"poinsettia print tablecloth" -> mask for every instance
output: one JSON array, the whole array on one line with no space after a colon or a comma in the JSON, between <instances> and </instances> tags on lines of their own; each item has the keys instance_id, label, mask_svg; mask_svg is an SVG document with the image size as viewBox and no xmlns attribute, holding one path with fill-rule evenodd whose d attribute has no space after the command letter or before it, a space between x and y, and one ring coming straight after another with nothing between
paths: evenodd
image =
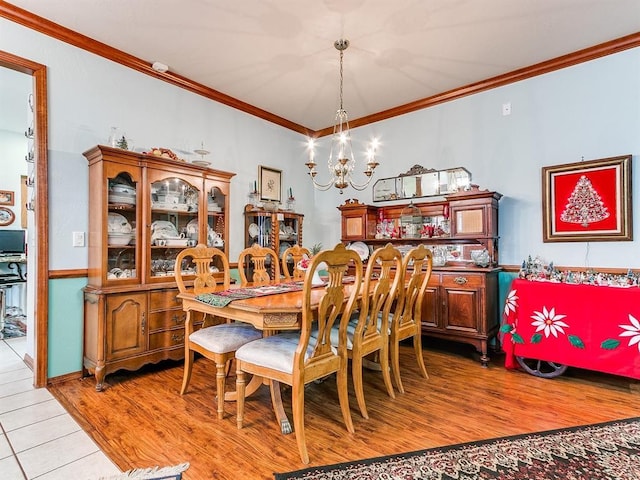
<instances>
[{"instance_id":1,"label":"poinsettia print tablecloth","mask_svg":"<svg viewBox=\"0 0 640 480\"><path fill-rule=\"evenodd\" d=\"M640 379L640 287L620 288L616 287L543 282L515 279L506 299L503 312L504 318L502 327L503 345L506 355L505 368L518 368L515 356L554 362L570 366Z\"/></svg>"}]
</instances>

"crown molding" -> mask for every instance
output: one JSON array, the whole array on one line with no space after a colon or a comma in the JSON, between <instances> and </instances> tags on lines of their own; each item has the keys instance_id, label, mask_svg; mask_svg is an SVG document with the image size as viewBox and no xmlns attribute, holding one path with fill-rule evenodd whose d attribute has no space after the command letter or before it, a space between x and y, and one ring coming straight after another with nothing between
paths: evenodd
<instances>
[{"instance_id":1,"label":"crown molding","mask_svg":"<svg viewBox=\"0 0 640 480\"><path fill-rule=\"evenodd\" d=\"M34 30L93 53L207 98L305 135L316 138L333 134L333 126L315 131L208 87L182 76L171 72L161 73L151 69L152 62L141 59L74 31L5 2L0 2L0 16ZM506 85L640 46L640 32L629 35L513 71L432 96L349 121L353 128L377 122Z\"/></svg>"}]
</instances>

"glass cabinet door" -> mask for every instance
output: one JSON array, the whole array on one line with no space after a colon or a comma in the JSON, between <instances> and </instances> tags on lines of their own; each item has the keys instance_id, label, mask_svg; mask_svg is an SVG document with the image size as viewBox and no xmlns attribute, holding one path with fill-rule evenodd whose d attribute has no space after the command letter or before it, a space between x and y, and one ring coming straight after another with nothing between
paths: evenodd
<instances>
[{"instance_id":1,"label":"glass cabinet door","mask_svg":"<svg viewBox=\"0 0 640 480\"><path fill-rule=\"evenodd\" d=\"M197 245L201 236L199 220L199 205L200 191L198 185L198 179L189 179L173 177L152 180L150 187L150 224L148 277L153 280L161 281L174 276L175 260L181 250L188 247Z\"/></svg>"},{"instance_id":2,"label":"glass cabinet door","mask_svg":"<svg viewBox=\"0 0 640 480\"><path fill-rule=\"evenodd\" d=\"M297 244L302 246L302 222L303 216L298 214L290 213L278 213L278 253L280 257L286 249Z\"/></svg>"},{"instance_id":3,"label":"glass cabinet door","mask_svg":"<svg viewBox=\"0 0 640 480\"><path fill-rule=\"evenodd\" d=\"M219 187L212 187L207 193L207 227L206 242L207 246L212 246L224 250L226 243L226 237L227 233L225 222L225 216L226 196Z\"/></svg>"},{"instance_id":4,"label":"glass cabinet door","mask_svg":"<svg viewBox=\"0 0 640 480\"><path fill-rule=\"evenodd\" d=\"M249 247L256 243L263 247L274 248L272 234L271 236L273 225L272 215L270 212L260 211L252 211L250 210L245 212L246 219L245 223L247 227L246 237L247 239L245 247Z\"/></svg>"},{"instance_id":5,"label":"glass cabinet door","mask_svg":"<svg viewBox=\"0 0 640 480\"><path fill-rule=\"evenodd\" d=\"M108 283L122 284L135 283L141 273L138 269L139 257L137 246L138 232L138 183L130 172L120 172L107 178L107 214L106 257L107 267L102 271L106 272L106 279L102 279Z\"/></svg>"}]
</instances>

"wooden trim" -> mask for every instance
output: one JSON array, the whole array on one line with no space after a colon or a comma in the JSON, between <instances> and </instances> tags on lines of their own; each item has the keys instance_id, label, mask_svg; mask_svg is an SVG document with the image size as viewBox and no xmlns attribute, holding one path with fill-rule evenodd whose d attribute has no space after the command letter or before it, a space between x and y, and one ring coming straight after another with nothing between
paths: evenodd
<instances>
[{"instance_id":1,"label":"wooden trim","mask_svg":"<svg viewBox=\"0 0 640 480\"><path fill-rule=\"evenodd\" d=\"M75 380L82 379L82 371L78 371L50 378L48 381L47 386L49 386L61 384L71 380Z\"/></svg>"},{"instance_id":2,"label":"wooden trim","mask_svg":"<svg viewBox=\"0 0 640 480\"><path fill-rule=\"evenodd\" d=\"M20 8L0 1L0 16L44 34L70 44L197 94L313 138L331 135L333 131L333 126L315 131L271 113L172 72L160 73L152 69L150 61L145 61ZM350 127L355 128L408 113L540 75L622 51L640 46L640 31L626 36L487 79L432 96L359 118L350 121Z\"/></svg>"},{"instance_id":3,"label":"wooden trim","mask_svg":"<svg viewBox=\"0 0 640 480\"><path fill-rule=\"evenodd\" d=\"M50 270L48 275L49 279L60 279L81 278L88 278L88 269L69 269L67 270Z\"/></svg>"},{"instance_id":4,"label":"wooden trim","mask_svg":"<svg viewBox=\"0 0 640 480\"><path fill-rule=\"evenodd\" d=\"M0 2L0 17L3 17L46 35L113 61L120 64L197 94L297 132L304 134L310 134L309 129L276 115L172 72L161 73L154 70L151 66L153 62L141 59L103 43L69 29L51 21L20 8L5 2Z\"/></svg>"},{"instance_id":5,"label":"wooden trim","mask_svg":"<svg viewBox=\"0 0 640 480\"><path fill-rule=\"evenodd\" d=\"M529 66L445 92L350 121L350 127L353 128L362 126L437 105L446 102L520 81L609 55L640 46L640 31L626 36ZM331 135L334 127L328 127L314 133L319 137Z\"/></svg>"},{"instance_id":6,"label":"wooden trim","mask_svg":"<svg viewBox=\"0 0 640 480\"><path fill-rule=\"evenodd\" d=\"M37 185L35 203L35 222L39 245L36 261L36 303L34 307L35 343L35 355L34 386L39 387L45 387L48 371L48 273L49 255L48 248L41 248L49 245L48 238L49 225L48 216L48 118L47 107L47 77L46 66L37 63L0 50L0 66L12 69L32 76L34 81L34 90L35 110L34 116L35 128L35 172ZM0 4L0 13L5 5Z\"/></svg>"}]
</instances>

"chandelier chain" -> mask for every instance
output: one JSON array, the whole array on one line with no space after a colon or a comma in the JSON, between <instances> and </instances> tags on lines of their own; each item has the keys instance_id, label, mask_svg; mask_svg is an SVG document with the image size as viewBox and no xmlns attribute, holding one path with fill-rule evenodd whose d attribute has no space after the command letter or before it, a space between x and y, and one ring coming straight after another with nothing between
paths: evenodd
<instances>
[{"instance_id":1,"label":"chandelier chain","mask_svg":"<svg viewBox=\"0 0 640 480\"><path fill-rule=\"evenodd\" d=\"M343 108L343 60L344 50L340 50L340 78L339 99L340 109L342 112Z\"/></svg>"}]
</instances>

